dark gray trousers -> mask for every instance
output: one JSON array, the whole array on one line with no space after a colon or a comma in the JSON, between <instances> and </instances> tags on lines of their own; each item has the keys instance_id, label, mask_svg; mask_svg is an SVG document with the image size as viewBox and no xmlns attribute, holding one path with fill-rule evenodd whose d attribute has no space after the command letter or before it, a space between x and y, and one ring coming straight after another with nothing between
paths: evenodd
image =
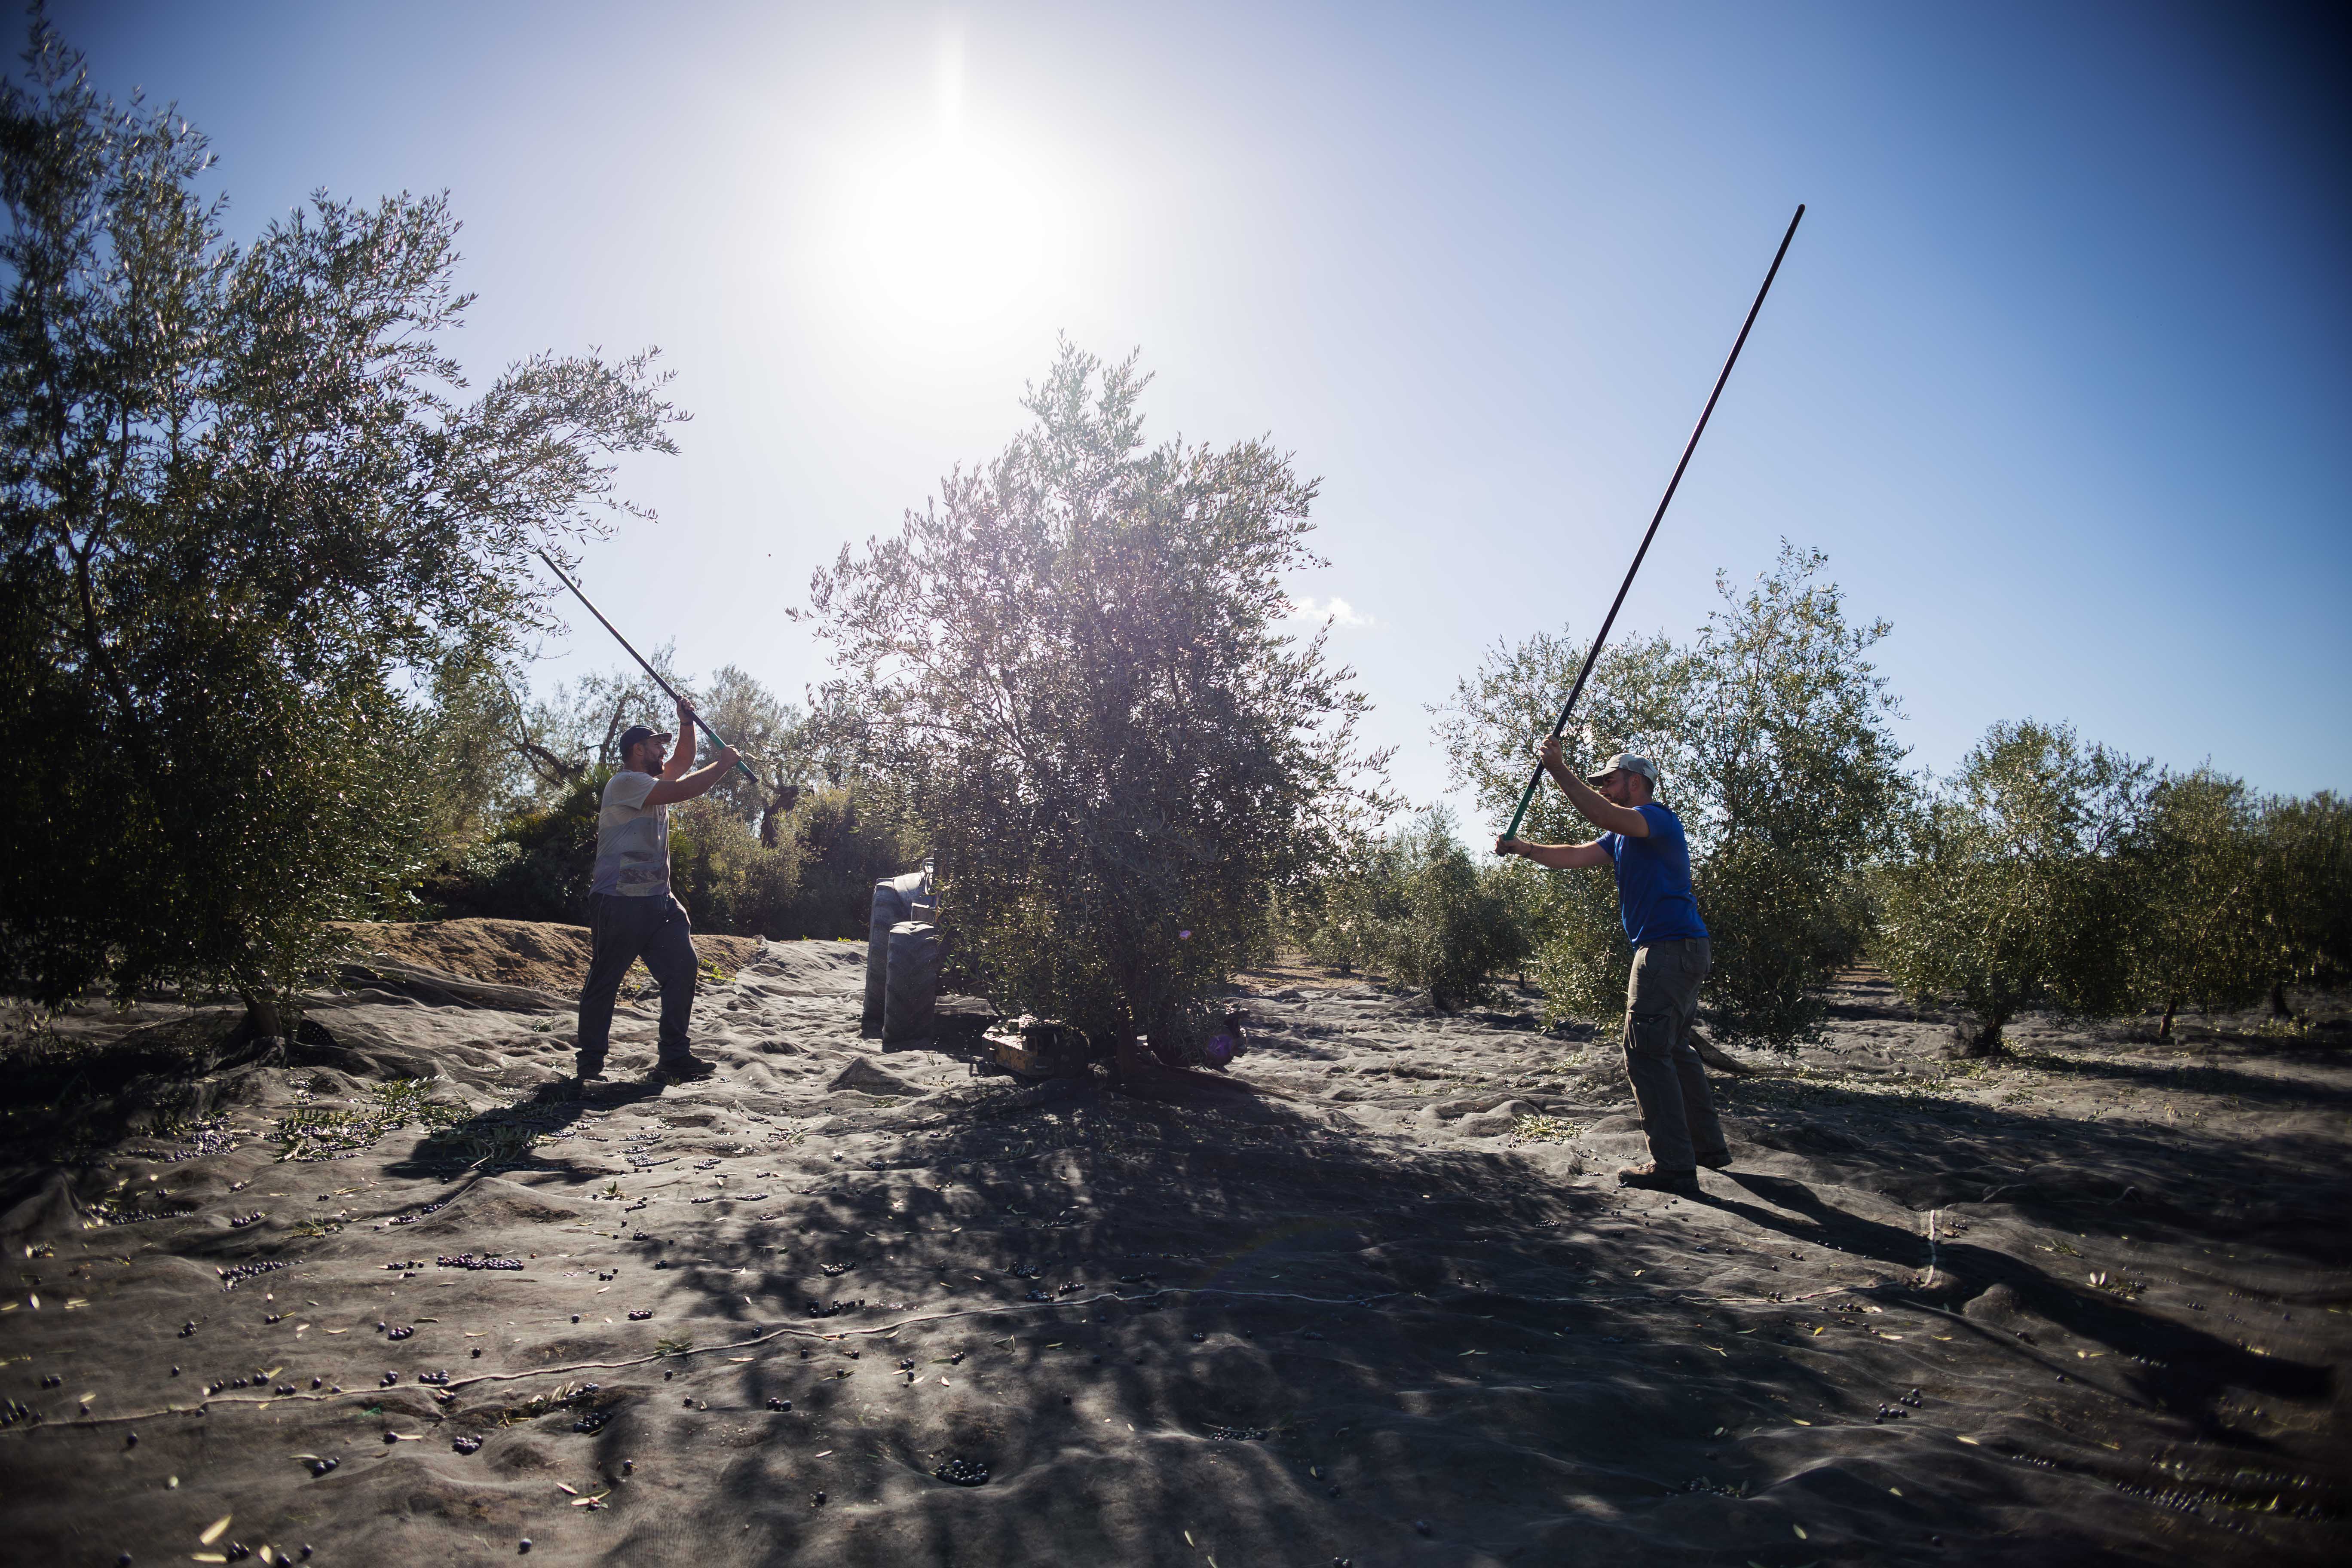
<instances>
[{"instance_id":1,"label":"dark gray trousers","mask_svg":"<svg viewBox=\"0 0 2352 1568\"><path fill-rule=\"evenodd\" d=\"M1629 984L1623 1043L1629 1075L1654 1163L1661 1172L1695 1172L1699 1158L1720 1159L1727 1144L1711 1101L1702 1064L1691 1040L1701 987L1711 966L1711 943L1703 938L1643 944L1636 950Z\"/></svg>"},{"instance_id":2,"label":"dark gray trousers","mask_svg":"<svg viewBox=\"0 0 2352 1568\"><path fill-rule=\"evenodd\" d=\"M601 1067L604 1061L617 990L632 963L641 957L660 989L661 1007L657 1052L662 1058L682 1058L688 1053L688 1029L698 973L698 959L691 941L688 914L674 896L666 893L656 898L598 894L591 895L592 963L579 1003L577 1045L581 1065Z\"/></svg>"}]
</instances>

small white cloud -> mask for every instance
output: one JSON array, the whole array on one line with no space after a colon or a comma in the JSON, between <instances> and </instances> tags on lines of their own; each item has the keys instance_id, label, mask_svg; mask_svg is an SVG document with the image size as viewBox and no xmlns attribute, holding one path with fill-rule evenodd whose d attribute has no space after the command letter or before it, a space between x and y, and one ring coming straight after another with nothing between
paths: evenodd
<instances>
[{"instance_id":1,"label":"small white cloud","mask_svg":"<svg viewBox=\"0 0 2352 1568\"><path fill-rule=\"evenodd\" d=\"M1291 599L1289 621L1318 626L1328 621L1339 627L1375 628L1379 624L1373 617L1360 613L1345 599L1334 596L1320 606L1312 596Z\"/></svg>"}]
</instances>

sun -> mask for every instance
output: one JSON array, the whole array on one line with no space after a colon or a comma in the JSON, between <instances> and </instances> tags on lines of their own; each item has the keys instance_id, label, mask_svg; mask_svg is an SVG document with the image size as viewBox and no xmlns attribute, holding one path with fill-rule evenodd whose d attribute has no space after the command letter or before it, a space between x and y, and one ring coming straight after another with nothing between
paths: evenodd
<instances>
[{"instance_id":1,"label":"sun","mask_svg":"<svg viewBox=\"0 0 2352 1568\"><path fill-rule=\"evenodd\" d=\"M821 253L839 326L889 353L965 351L1024 339L1066 305L1086 203L1066 149L1019 114L977 103L967 113L962 38L952 27L940 36L929 102L906 92L874 92L842 121L814 206L791 226Z\"/></svg>"},{"instance_id":2,"label":"sun","mask_svg":"<svg viewBox=\"0 0 2352 1568\"><path fill-rule=\"evenodd\" d=\"M936 326L978 326L1013 315L1036 290L1045 253L1047 216L1035 186L1011 164L963 142L945 139L875 170L867 190L860 252L866 281L884 309L915 322Z\"/></svg>"}]
</instances>

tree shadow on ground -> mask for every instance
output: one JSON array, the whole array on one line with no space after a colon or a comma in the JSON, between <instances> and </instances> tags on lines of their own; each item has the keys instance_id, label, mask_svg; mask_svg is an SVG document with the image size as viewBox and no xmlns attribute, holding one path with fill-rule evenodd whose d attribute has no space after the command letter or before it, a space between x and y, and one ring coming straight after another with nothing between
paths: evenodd
<instances>
[{"instance_id":1,"label":"tree shadow on ground","mask_svg":"<svg viewBox=\"0 0 2352 1568\"><path fill-rule=\"evenodd\" d=\"M1811 1090L1779 1079L1716 1080L1722 1109L1746 1141L1805 1158L1822 1179L1885 1194L1916 1210L2003 1201L2044 1222L2103 1235L2169 1233L2185 1241L2258 1241L2292 1262L2343 1268L2352 1254L2337 1218L2352 1202L2352 1176L2341 1170L2339 1149L2316 1134L2224 1135L2187 1126L2157 1128L2135 1121L2043 1116L1922 1092L1880 1095Z\"/></svg>"},{"instance_id":2,"label":"tree shadow on ground","mask_svg":"<svg viewBox=\"0 0 2352 1568\"><path fill-rule=\"evenodd\" d=\"M2190 1423L2198 1436L2251 1445L2256 1440L2231 1432L2217 1415L2217 1404L2225 1390L2239 1389L2302 1400L2326 1399L2334 1388L2334 1373L2328 1368L2252 1352L2215 1335L2137 1310L2114 1294L2080 1289L2007 1253L1966 1242L1948 1241L1932 1249L1920 1233L1872 1220L1828 1203L1804 1182L1738 1173L1730 1179L1770 1207L1709 1195L1702 1200L1764 1229L1872 1259L1907 1275L1926 1276L1932 1263L1947 1301L1954 1305L1999 1286L2007 1287L2015 1307L2131 1360L2110 1381L2109 1393ZM2000 1328L1970 1325L2056 1374L2062 1363L2003 1338ZM2065 1375L2096 1383L2078 1367ZM1909 1298L1913 1293L1897 1286L1888 1293ZM2004 1302L2002 1319L2013 1312Z\"/></svg>"},{"instance_id":3,"label":"tree shadow on ground","mask_svg":"<svg viewBox=\"0 0 2352 1568\"><path fill-rule=\"evenodd\" d=\"M2098 1079L2134 1089L2233 1097L2267 1105L2294 1108L2352 1108L2352 1087L2331 1084L2307 1077L2261 1074L2222 1065L2207 1052L2189 1059L2187 1051L2171 1061L2132 1061L2077 1056L2058 1052L2040 1052L2015 1058L2019 1066L2079 1079ZM2341 1053L2306 1047L2315 1066L2340 1063ZM2274 1060L2287 1053L2264 1051L2261 1055Z\"/></svg>"},{"instance_id":4,"label":"tree shadow on ground","mask_svg":"<svg viewBox=\"0 0 2352 1568\"><path fill-rule=\"evenodd\" d=\"M1692 1260L1668 1226L1645 1226L1612 1194L1559 1186L1516 1155L1416 1148L1294 1104L1228 1094L1168 1103L1068 1086L983 1089L950 1121L914 1126L885 1110L835 1118L827 1136L888 1135L896 1145L799 1179L750 1218L668 1212L634 1244L691 1303L690 1317L721 1351L787 1330L741 1363L698 1353L683 1399L640 1397L598 1438L612 1460L725 1423L732 1433L709 1484L767 1542L766 1561L820 1552L847 1563L1058 1559L1194 1563L1222 1549L1230 1562L1479 1550L1697 1561L1727 1550L1777 1563L1788 1554L1756 1536L1780 1516L1686 1508L1702 1450L1727 1427L1811 1409L1869 1419L1853 1369L1740 1338L1675 1279ZM1740 1211L1769 1230L1841 1237L1840 1246L1917 1265L1918 1242L1782 1182ZM2155 1328L2001 1259L2042 1309L2122 1342L2157 1342ZM2227 1377L2305 1378L2314 1371L2221 1354L2213 1377L2167 1388L2163 1409L2194 1412ZM2025 1501L2035 1483L2004 1469L1974 1487L1986 1506ZM988 1485L966 1489L935 1477L953 1461L987 1467ZM826 1507L890 1502L846 1535ZM2055 1525L2048 1562L2097 1555ZM2206 1348L2165 1341L2178 1365ZM1884 1504L1856 1494L1856 1519Z\"/></svg>"}]
</instances>

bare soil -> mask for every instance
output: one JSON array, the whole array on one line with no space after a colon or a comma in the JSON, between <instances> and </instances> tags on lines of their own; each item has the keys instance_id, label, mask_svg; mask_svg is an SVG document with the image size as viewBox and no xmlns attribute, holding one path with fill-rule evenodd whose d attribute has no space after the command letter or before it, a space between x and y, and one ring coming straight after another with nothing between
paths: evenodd
<instances>
[{"instance_id":1,"label":"bare soil","mask_svg":"<svg viewBox=\"0 0 2352 1568\"><path fill-rule=\"evenodd\" d=\"M193 1091L191 1119L102 1143L26 1132L0 1154L8 1295L0 1304L0 1520L19 1562L208 1561L266 1546L325 1564L535 1559L642 1563L1659 1564L2336 1563L2347 1554L2346 1354L2352 1350L2352 1066L2340 1005L2307 996L2308 1026L2195 1019L2173 1043L2028 1019L2007 1058L1945 1061L1946 1024L1912 1017L1872 975L1848 976L1824 1044L1717 1081L1736 1154L1696 1202L1619 1190L1610 1173L1642 1147L1608 1027L1545 1035L1515 1005L1447 1016L1361 978L1287 972L1247 979L1255 1044L1224 1083L1125 1094L1102 1080L1022 1086L923 1048L886 1053L856 1037L861 944L773 943L700 995L696 1045L722 1072L684 1088L636 1080L653 1057L652 1011L623 1010L611 1082L574 1092L562 1005L475 1005L394 972L316 998L289 1058L220 1065ZM511 940L394 934L408 963L557 994L545 928ZM55 1021L56 1048L102 1057L137 1028L200 1028L202 1015L79 1008Z\"/></svg>"}]
</instances>

